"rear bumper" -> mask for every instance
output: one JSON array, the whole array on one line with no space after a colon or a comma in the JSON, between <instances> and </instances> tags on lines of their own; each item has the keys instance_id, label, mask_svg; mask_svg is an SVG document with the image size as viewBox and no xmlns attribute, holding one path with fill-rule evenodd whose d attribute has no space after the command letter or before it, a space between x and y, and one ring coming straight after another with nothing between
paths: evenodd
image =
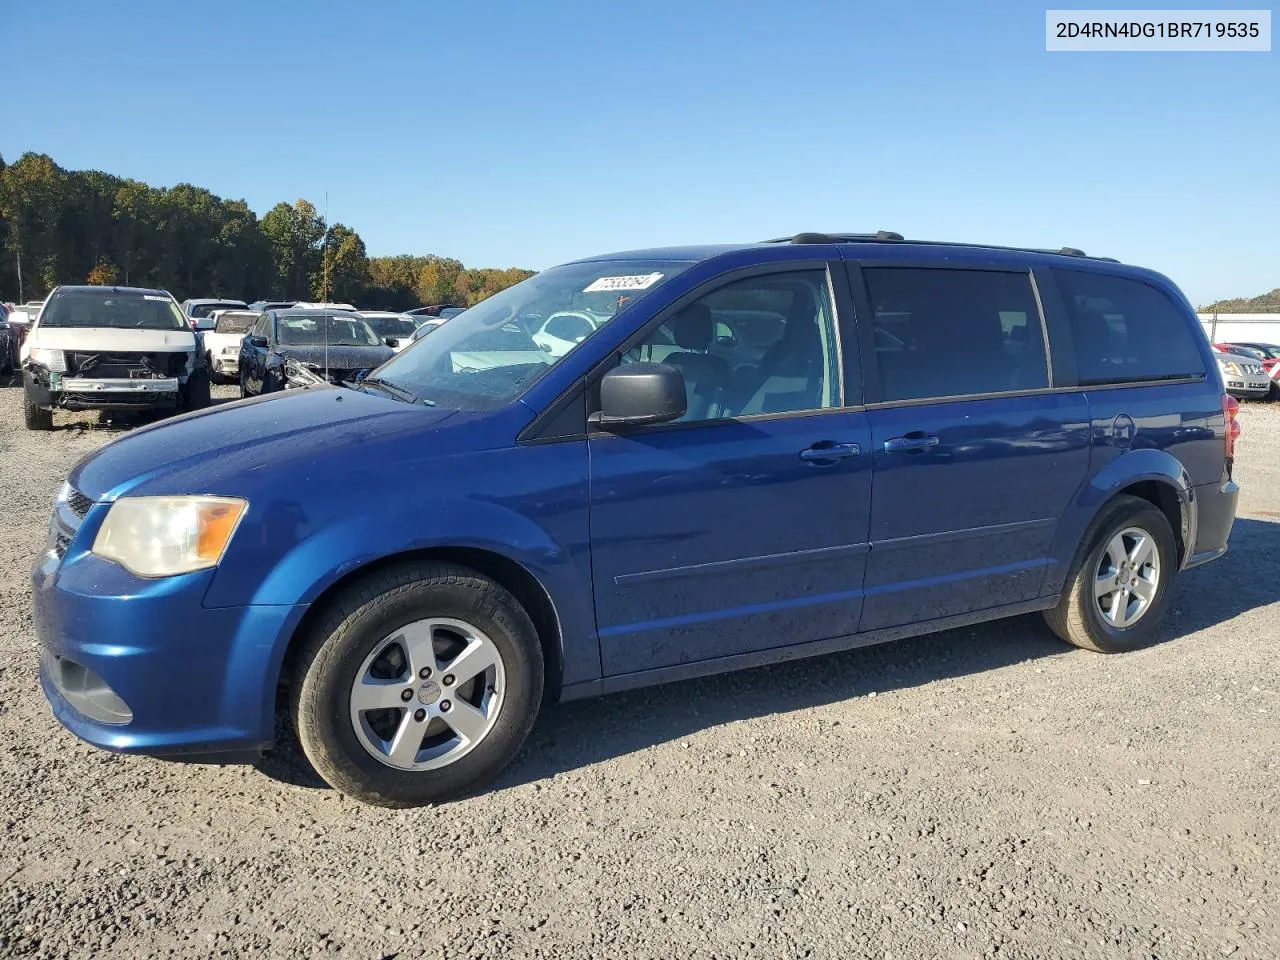
<instances>
[{"instance_id":1,"label":"rear bumper","mask_svg":"<svg viewBox=\"0 0 1280 960\"><path fill-rule=\"evenodd\" d=\"M1184 559L1183 569L1189 569L1222 556L1226 552L1228 540L1235 518L1240 487L1232 480L1199 485L1195 488L1197 515L1195 544Z\"/></svg>"}]
</instances>

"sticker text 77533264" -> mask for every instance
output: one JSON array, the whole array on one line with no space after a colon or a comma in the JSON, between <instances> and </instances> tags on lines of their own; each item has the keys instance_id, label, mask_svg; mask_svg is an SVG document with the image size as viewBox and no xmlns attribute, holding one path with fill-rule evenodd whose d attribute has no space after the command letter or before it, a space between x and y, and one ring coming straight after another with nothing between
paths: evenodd
<instances>
[{"instance_id":1,"label":"sticker text 77533264","mask_svg":"<svg viewBox=\"0 0 1280 960\"><path fill-rule=\"evenodd\" d=\"M664 274L656 272L644 275L609 276L601 277L595 280L584 289L585 293L619 291L642 290L649 288L661 279Z\"/></svg>"}]
</instances>

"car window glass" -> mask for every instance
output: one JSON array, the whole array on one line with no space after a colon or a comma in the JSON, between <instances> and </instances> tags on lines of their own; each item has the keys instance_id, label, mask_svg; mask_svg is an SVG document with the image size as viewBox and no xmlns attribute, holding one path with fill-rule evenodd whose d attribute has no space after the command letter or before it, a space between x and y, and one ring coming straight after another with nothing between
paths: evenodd
<instances>
[{"instance_id":1,"label":"car window glass","mask_svg":"<svg viewBox=\"0 0 1280 960\"><path fill-rule=\"evenodd\" d=\"M1204 362L1189 320L1162 291L1137 280L1082 271L1058 270L1054 271L1070 318L1080 380L1082 385L1172 379L1205 374Z\"/></svg>"},{"instance_id":2,"label":"car window glass","mask_svg":"<svg viewBox=\"0 0 1280 960\"><path fill-rule=\"evenodd\" d=\"M834 314L825 270L810 270L757 276L727 284L680 309L624 354L623 362L654 361L678 367L684 376L687 396L686 422L840 407L842 401Z\"/></svg>"},{"instance_id":3,"label":"car window glass","mask_svg":"<svg viewBox=\"0 0 1280 960\"><path fill-rule=\"evenodd\" d=\"M949 397L1042 388L1049 386L1042 323L1028 273L951 269L870 267L864 270L872 311L873 356L880 375L883 401Z\"/></svg>"}]
</instances>

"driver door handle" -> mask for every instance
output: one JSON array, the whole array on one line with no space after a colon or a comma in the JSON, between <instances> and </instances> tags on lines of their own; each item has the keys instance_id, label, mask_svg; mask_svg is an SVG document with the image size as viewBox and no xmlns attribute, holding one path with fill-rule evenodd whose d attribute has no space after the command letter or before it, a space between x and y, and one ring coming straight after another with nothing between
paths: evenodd
<instances>
[{"instance_id":1,"label":"driver door handle","mask_svg":"<svg viewBox=\"0 0 1280 960\"><path fill-rule=\"evenodd\" d=\"M799 452L800 458L808 462L820 464L827 463L833 463L839 460L858 456L861 452L860 446L856 443L838 443L831 441L821 441Z\"/></svg>"}]
</instances>

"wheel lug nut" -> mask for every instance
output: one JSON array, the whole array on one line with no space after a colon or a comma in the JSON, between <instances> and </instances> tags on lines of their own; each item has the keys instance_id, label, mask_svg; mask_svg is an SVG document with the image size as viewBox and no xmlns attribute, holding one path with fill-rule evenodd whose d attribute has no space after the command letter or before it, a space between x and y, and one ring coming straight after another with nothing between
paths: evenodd
<instances>
[{"instance_id":1,"label":"wheel lug nut","mask_svg":"<svg viewBox=\"0 0 1280 960\"><path fill-rule=\"evenodd\" d=\"M443 684L446 686L451 686L455 680L454 676L450 674L446 674L443 678Z\"/></svg>"},{"instance_id":2,"label":"wheel lug nut","mask_svg":"<svg viewBox=\"0 0 1280 960\"><path fill-rule=\"evenodd\" d=\"M410 687L402 691L401 696L402 701L408 702L413 698L414 692Z\"/></svg>"},{"instance_id":3,"label":"wheel lug nut","mask_svg":"<svg viewBox=\"0 0 1280 960\"><path fill-rule=\"evenodd\" d=\"M415 711L414 718L416 722L421 722L425 719L426 715L426 711L420 708Z\"/></svg>"},{"instance_id":4,"label":"wheel lug nut","mask_svg":"<svg viewBox=\"0 0 1280 960\"><path fill-rule=\"evenodd\" d=\"M440 708L441 712L448 712L451 708L452 705L450 700L446 699L440 702Z\"/></svg>"},{"instance_id":5,"label":"wheel lug nut","mask_svg":"<svg viewBox=\"0 0 1280 960\"><path fill-rule=\"evenodd\" d=\"M432 670L428 667L424 667L420 670L419 675L421 679L427 679L431 676Z\"/></svg>"}]
</instances>

